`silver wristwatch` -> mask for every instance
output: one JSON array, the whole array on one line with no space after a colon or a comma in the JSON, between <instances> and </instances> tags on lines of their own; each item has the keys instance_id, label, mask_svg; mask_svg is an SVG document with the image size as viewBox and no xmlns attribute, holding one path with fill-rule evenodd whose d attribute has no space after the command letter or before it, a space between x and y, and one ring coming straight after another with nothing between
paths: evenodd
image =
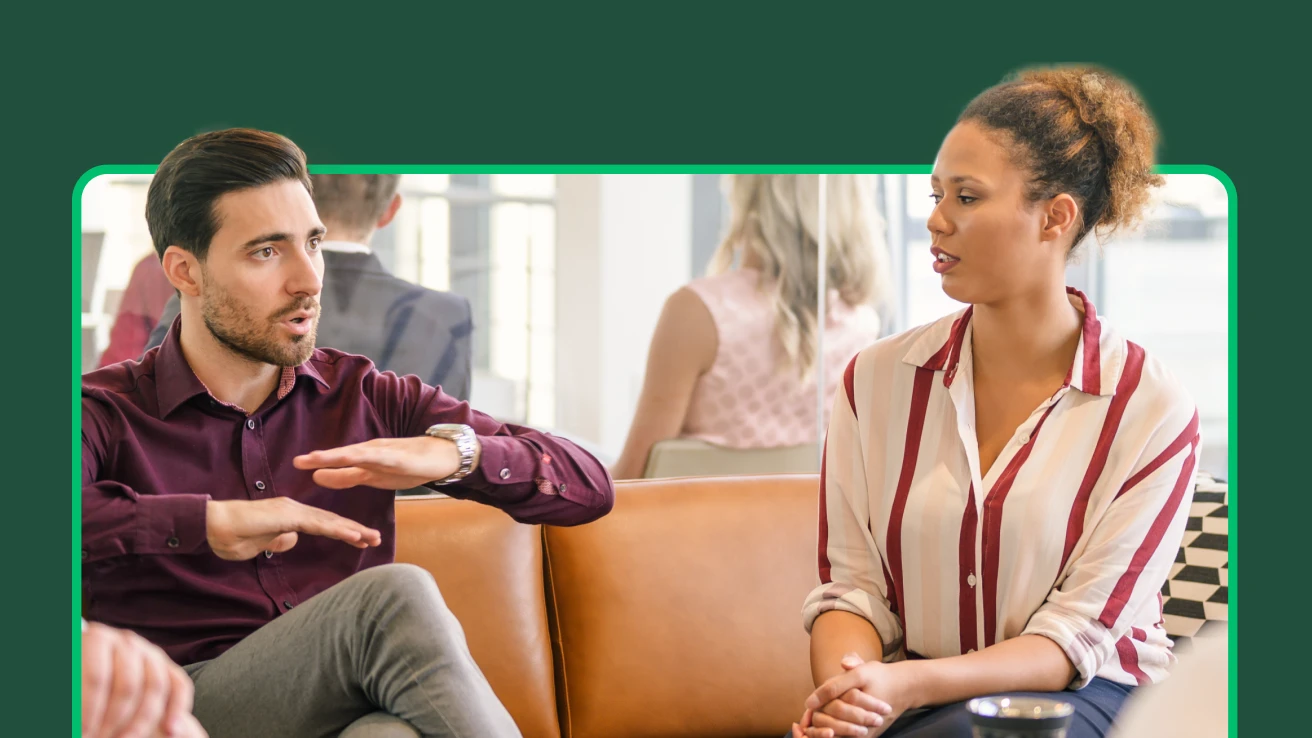
<instances>
[{"instance_id":1,"label":"silver wristwatch","mask_svg":"<svg viewBox=\"0 0 1312 738\"><path fill-rule=\"evenodd\" d=\"M433 485L446 485L460 481L473 471L475 458L478 447L478 442L476 434L470 426L462 424L438 424L427 428L426 435L449 440L455 444L460 457L460 464L458 469L452 474L444 479L433 481Z\"/></svg>"}]
</instances>

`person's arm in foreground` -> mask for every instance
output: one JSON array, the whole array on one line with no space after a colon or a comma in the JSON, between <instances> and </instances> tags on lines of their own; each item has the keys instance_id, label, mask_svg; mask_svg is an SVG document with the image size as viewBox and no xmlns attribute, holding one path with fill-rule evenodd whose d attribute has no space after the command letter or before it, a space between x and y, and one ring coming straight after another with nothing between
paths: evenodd
<instances>
[{"instance_id":1,"label":"person's arm in foreground","mask_svg":"<svg viewBox=\"0 0 1312 738\"><path fill-rule=\"evenodd\" d=\"M87 738L161 738L205 738L206 733L191 713L193 696L193 685L190 677L161 650L134 633L84 621L82 637L82 737Z\"/></svg>"}]
</instances>

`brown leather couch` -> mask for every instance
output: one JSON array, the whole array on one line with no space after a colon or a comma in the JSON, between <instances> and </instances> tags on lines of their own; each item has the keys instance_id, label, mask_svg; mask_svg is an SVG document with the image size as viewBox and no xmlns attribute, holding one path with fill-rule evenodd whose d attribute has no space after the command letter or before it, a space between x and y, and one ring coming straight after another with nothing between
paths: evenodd
<instances>
[{"instance_id":1,"label":"brown leather couch","mask_svg":"<svg viewBox=\"0 0 1312 738\"><path fill-rule=\"evenodd\" d=\"M442 497L408 497L397 499L397 559L430 570L464 628L473 656L527 738L781 737L798 717L811 690L807 638L799 617L803 599L816 583L815 547L818 479L813 475L764 476L637 480L618 483L614 511L597 522L571 529L520 525L496 509Z\"/></svg>"}]
</instances>

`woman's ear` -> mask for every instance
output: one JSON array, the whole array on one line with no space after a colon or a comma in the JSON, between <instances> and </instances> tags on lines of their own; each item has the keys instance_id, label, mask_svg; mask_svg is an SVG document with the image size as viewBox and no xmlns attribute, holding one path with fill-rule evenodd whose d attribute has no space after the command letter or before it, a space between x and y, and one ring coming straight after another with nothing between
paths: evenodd
<instances>
[{"instance_id":1,"label":"woman's ear","mask_svg":"<svg viewBox=\"0 0 1312 738\"><path fill-rule=\"evenodd\" d=\"M175 245L170 245L163 254L162 264L163 270L170 283L183 295L195 297L199 295L203 281L199 263L195 255Z\"/></svg>"},{"instance_id":2,"label":"woman's ear","mask_svg":"<svg viewBox=\"0 0 1312 738\"><path fill-rule=\"evenodd\" d=\"M1044 210L1044 218L1040 233L1040 241L1059 241L1065 236L1077 233L1081 224L1082 213L1078 204L1070 194L1062 193L1050 199L1047 203Z\"/></svg>"}]
</instances>

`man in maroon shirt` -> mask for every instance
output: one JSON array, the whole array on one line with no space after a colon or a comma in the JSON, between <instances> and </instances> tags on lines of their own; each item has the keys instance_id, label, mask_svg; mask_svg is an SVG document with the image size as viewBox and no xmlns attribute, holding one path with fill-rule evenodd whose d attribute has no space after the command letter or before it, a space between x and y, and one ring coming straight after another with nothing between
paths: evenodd
<instances>
[{"instance_id":1,"label":"man in maroon shirt","mask_svg":"<svg viewBox=\"0 0 1312 738\"><path fill-rule=\"evenodd\" d=\"M303 152L283 136L236 128L197 136L182 143L162 161L148 193L147 220L166 275L182 297L181 321L141 361L117 364L82 377L83 582L89 604L85 617L133 631L158 645L187 670L195 684L195 715L211 736L302 735L382 736L519 735L469 654L461 630L426 571L394 563L394 490L423 485L500 508L519 521L571 526L597 519L613 505L613 483L600 463L570 442L531 429L500 423L412 377L378 372L366 358L314 347L325 231L314 209Z\"/></svg>"}]
</instances>

